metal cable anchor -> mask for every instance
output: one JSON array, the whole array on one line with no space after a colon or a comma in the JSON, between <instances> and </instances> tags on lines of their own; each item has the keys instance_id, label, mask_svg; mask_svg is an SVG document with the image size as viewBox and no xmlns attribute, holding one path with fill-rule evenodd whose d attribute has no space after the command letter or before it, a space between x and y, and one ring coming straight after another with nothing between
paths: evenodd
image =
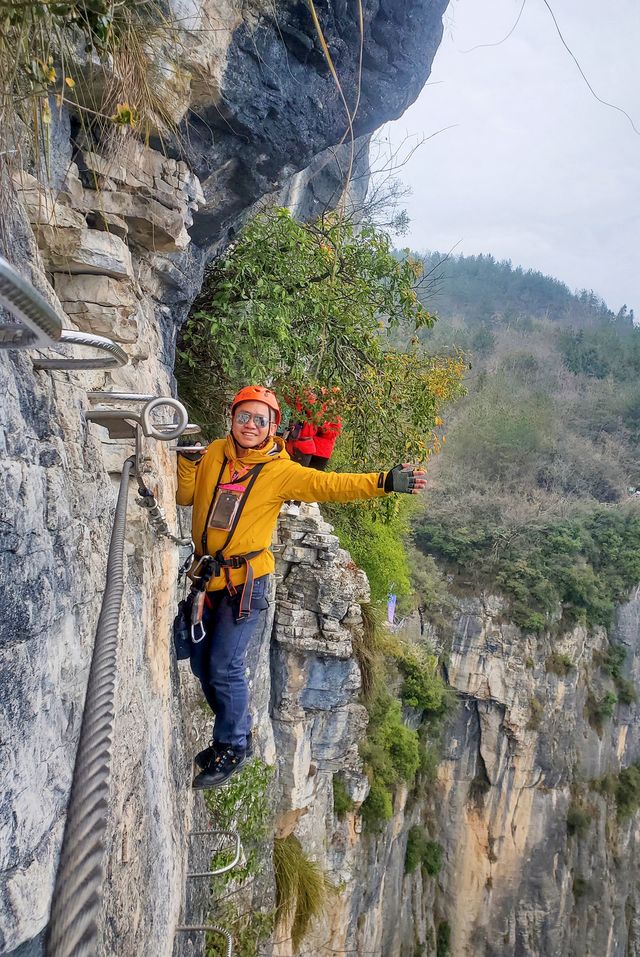
<instances>
[{"instance_id":1,"label":"metal cable anchor","mask_svg":"<svg viewBox=\"0 0 640 957\"><path fill-rule=\"evenodd\" d=\"M18 319L21 325L0 325L0 349L22 349L52 346L59 340L62 332L62 321L53 307L4 257L0 256L0 305Z\"/></svg>"},{"instance_id":2,"label":"metal cable anchor","mask_svg":"<svg viewBox=\"0 0 640 957\"><path fill-rule=\"evenodd\" d=\"M53 307L4 257L0 256L0 305L9 311L21 324L0 325L0 349L58 348L64 345L78 345L91 347L106 355L90 358L64 358L52 359L42 358L34 361L34 369L106 369L126 365L129 357L120 346L108 338L92 334L63 329L61 318Z\"/></svg>"}]
</instances>

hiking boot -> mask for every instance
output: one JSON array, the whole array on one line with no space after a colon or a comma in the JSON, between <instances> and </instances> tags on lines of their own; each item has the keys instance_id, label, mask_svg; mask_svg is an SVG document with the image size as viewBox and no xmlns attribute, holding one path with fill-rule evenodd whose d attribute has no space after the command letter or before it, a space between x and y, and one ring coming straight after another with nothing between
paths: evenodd
<instances>
[{"instance_id":1,"label":"hiking boot","mask_svg":"<svg viewBox=\"0 0 640 957\"><path fill-rule=\"evenodd\" d=\"M216 743L212 740L209 746L195 755L194 760L195 764L203 771L210 763L216 751ZM248 760L253 757L254 751L253 732L250 732L247 738L245 757Z\"/></svg>"},{"instance_id":2,"label":"hiking boot","mask_svg":"<svg viewBox=\"0 0 640 957\"><path fill-rule=\"evenodd\" d=\"M207 767L200 772L194 779L192 785L193 789L219 788L223 785L238 771L243 767L247 760L246 752L237 750L229 745L217 743L213 757Z\"/></svg>"}]
</instances>

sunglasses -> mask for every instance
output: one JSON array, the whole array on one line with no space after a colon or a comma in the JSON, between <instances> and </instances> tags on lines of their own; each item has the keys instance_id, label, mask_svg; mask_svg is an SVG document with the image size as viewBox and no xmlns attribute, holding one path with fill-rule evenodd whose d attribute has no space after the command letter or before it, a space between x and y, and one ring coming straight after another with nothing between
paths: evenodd
<instances>
[{"instance_id":1,"label":"sunglasses","mask_svg":"<svg viewBox=\"0 0 640 957\"><path fill-rule=\"evenodd\" d=\"M269 425L269 417L259 414L253 414L246 411L239 411L234 416L236 423L240 425L246 425L252 420L257 428L263 429Z\"/></svg>"}]
</instances>

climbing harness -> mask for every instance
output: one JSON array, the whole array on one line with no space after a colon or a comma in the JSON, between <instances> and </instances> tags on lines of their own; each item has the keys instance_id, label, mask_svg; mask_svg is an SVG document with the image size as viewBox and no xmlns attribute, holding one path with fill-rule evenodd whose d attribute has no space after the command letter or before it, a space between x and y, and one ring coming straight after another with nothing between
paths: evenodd
<instances>
[{"instance_id":1,"label":"climbing harness","mask_svg":"<svg viewBox=\"0 0 640 957\"><path fill-rule=\"evenodd\" d=\"M223 553L231 541L251 490L258 476L267 463L260 463L247 470L241 477L249 480L230 520L227 537L214 556L207 554L207 534L219 495L222 476L227 465L227 458L224 457L213 491L201 538L201 555L196 555L189 574L195 583L191 598L191 638L194 643L199 643L205 636L203 617L209 581L223 573L225 578L227 590L232 597L237 596L238 590L232 582L230 573L231 569L240 569L244 563L246 570L246 576L241 594L238 619L246 618L250 614L254 577L251 560L261 554L263 548L245 554L225 557ZM231 471L231 477L234 482L241 476Z\"/></svg>"},{"instance_id":2,"label":"climbing harness","mask_svg":"<svg viewBox=\"0 0 640 957\"><path fill-rule=\"evenodd\" d=\"M98 926L105 873L105 838L107 833L113 733L115 717L115 692L118 628L124 590L124 550L129 484L132 473L138 478L140 502L147 511L152 527L178 545L191 541L174 535L168 528L164 514L142 477L142 435L168 442L187 432L199 432L198 426L189 425L186 409L176 399L128 393L91 393L90 399L144 402L140 414L127 409L94 409L85 418L105 426L111 438L135 439L135 454L123 463L108 554L106 582L97 626L61 850L53 893L46 939L46 957L93 957L99 951ZM109 338L62 329L62 322L53 307L0 255L0 303L20 324L0 325L0 349L55 348L65 345L90 345L106 355L93 358L36 359L35 369L109 369L129 362L126 353ZM182 925L177 930L209 931L225 937L228 957L234 955L231 934L216 925ZM240 861L240 837L234 832L212 832L234 837L236 843L234 859L224 868L187 877L209 876L229 870ZM163 405L177 412L177 421L167 425L153 423L152 412Z\"/></svg>"}]
</instances>

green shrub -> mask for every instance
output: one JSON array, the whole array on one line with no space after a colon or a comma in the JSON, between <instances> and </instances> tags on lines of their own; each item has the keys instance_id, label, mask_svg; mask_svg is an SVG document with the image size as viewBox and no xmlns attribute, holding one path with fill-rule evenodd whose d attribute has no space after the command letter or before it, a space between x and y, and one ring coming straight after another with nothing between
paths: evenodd
<instances>
[{"instance_id":1,"label":"green shrub","mask_svg":"<svg viewBox=\"0 0 640 957\"><path fill-rule=\"evenodd\" d=\"M412 873L420 864L429 876L436 876L441 869L443 856L443 849L440 844L429 839L424 829L416 825L411 827L408 834L405 858L405 873Z\"/></svg>"},{"instance_id":2,"label":"green shrub","mask_svg":"<svg viewBox=\"0 0 640 957\"><path fill-rule=\"evenodd\" d=\"M603 731L604 720L613 717L618 700L615 694L611 692L606 692L601 698L597 698L591 690L587 694L586 709L587 718L590 725L597 733L601 738Z\"/></svg>"},{"instance_id":3,"label":"green shrub","mask_svg":"<svg viewBox=\"0 0 640 957\"><path fill-rule=\"evenodd\" d=\"M271 934L275 915L269 911L239 909L239 896L229 897L229 885L241 890L244 882L250 883L264 866L264 861L269 855L270 840L268 836L272 814L268 799L268 789L274 770L255 758L222 789L205 791L205 803L214 827L221 830L237 830L240 836L243 850L243 860L232 871L210 878L210 898L213 903L210 916L214 922L229 928L234 936L235 952L240 957L253 957ZM224 957L226 950L224 939L218 935L208 935L206 943L206 957ZM212 869L229 863L231 850L219 850L213 854L211 862Z\"/></svg>"},{"instance_id":4,"label":"green shrub","mask_svg":"<svg viewBox=\"0 0 640 957\"><path fill-rule=\"evenodd\" d=\"M449 957L451 952L450 948L451 944L451 929L449 924L445 920L438 923L436 934L436 957Z\"/></svg>"},{"instance_id":5,"label":"green shrub","mask_svg":"<svg viewBox=\"0 0 640 957\"><path fill-rule=\"evenodd\" d=\"M439 666L437 657L420 651L417 648L406 652L395 659L404 678L401 690L402 703L410 707L433 714L441 714L444 706L446 687L439 672Z\"/></svg>"},{"instance_id":6,"label":"green shrub","mask_svg":"<svg viewBox=\"0 0 640 957\"><path fill-rule=\"evenodd\" d=\"M636 329L632 324L621 322L610 322L585 329L569 329L558 334L558 340L564 364L568 370L575 374L597 379L603 379L610 375L618 382L630 380L636 382L640 371L640 344Z\"/></svg>"},{"instance_id":7,"label":"green shrub","mask_svg":"<svg viewBox=\"0 0 640 957\"><path fill-rule=\"evenodd\" d=\"M578 900L585 896L590 888L590 882L579 876L574 876L573 881L573 894L575 899Z\"/></svg>"},{"instance_id":8,"label":"green shrub","mask_svg":"<svg viewBox=\"0 0 640 957\"><path fill-rule=\"evenodd\" d=\"M443 848L439 843L432 841L428 841L424 849L422 860L424 868L429 876L437 876L442 866L443 856Z\"/></svg>"},{"instance_id":9,"label":"green shrub","mask_svg":"<svg viewBox=\"0 0 640 957\"><path fill-rule=\"evenodd\" d=\"M400 702L381 690L370 706L370 723L367 738L361 745L361 753L367 770L374 778L378 778L388 785L392 786L402 781L412 786L417 771L420 765L420 748L417 732L406 727L402 720Z\"/></svg>"},{"instance_id":10,"label":"green shrub","mask_svg":"<svg viewBox=\"0 0 640 957\"><path fill-rule=\"evenodd\" d=\"M620 703L627 705L634 703L637 699L637 692L633 683L622 674L625 663L627 652L622 645L610 645L605 652L594 656L594 660L613 680Z\"/></svg>"},{"instance_id":11,"label":"green shrub","mask_svg":"<svg viewBox=\"0 0 640 957\"><path fill-rule=\"evenodd\" d=\"M490 483L527 476L546 460L558 444L557 421L552 400L542 393L520 394L515 402L512 383L498 374L482 391L476 394L474 403L467 406L464 418L458 423L450 441L455 453L464 448L464 460L468 468Z\"/></svg>"},{"instance_id":12,"label":"green shrub","mask_svg":"<svg viewBox=\"0 0 640 957\"><path fill-rule=\"evenodd\" d=\"M393 814L392 792L382 781L374 779L371 783L369 793L361 807L361 815L365 829L370 832L380 831L386 822L390 820Z\"/></svg>"},{"instance_id":13,"label":"green shrub","mask_svg":"<svg viewBox=\"0 0 640 957\"><path fill-rule=\"evenodd\" d=\"M273 775L273 768L263 764L259 759L254 759L222 789L205 791L205 803L211 818L219 830L238 830L244 851L244 863L216 880L220 886L225 886L231 879L235 882L254 875L259 870L263 842L267 836L271 814L267 797L269 784ZM220 852L213 865L218 866L225 863L224 852Z\"/></svg>"},{"instance_id":14,"label":"green shrub","mask_svg":"<svg viewBox=\"0 0 640 957\"><path fill-rule=\"evenodd\" d=\"M585 834L591 825L593 817L593 811L581 803L576 801L572 801L568 809L567 816L567 831L569 835L574 835L581 836Z\"/></svg>"},{"instance_id":15,"label":"green shrub","mask_svg":"<svg viewBox=\"0 0 640 957\"><path fill-rule=\"evenodd\" d=\"M630 705L637 701L637 691L635 685L630 681L623 677L619 677L615 682L617 692L618 700L621 704Z\"/></svg>"},{"instance_id":16,"label":"green shrub","mask_svg":"<svg viewBox=\"0 0 640 957\"><path fill-rule=\"evenodd\" d=\"M376 736L381 742L385 750L389 755L395 771L395 776L408 784L412 785L420 763L420 751L417 733L402 723L400 715L400 707L394 705L391 710L389 720Z\"/></svg>"},{"instance_id":17,"label":"green shrub","mask_svg":"<svg viewBox=\"0 0 640 957\"><path fill-rule=\"evenodd\" d=\"M412 594L411 573L405 541L410 531L409 518L416 508L410 498L405 502L393 503L394 508L386 507L389 503L371 505L366 502L322 504L323 513L333 525L342 547L348 551L356 564L365 571L370 584L372 600L386 605L388 595L392 592L398 596L399 600L406 599ZM354 465L350 460L345 463L353 471ZM340 462L331 465L340 471Z\"/></svg>"},{"instance_id":18,"label":"green shrub","mask_svg":"<svg viewBox=\"0 0 640 957\"><path fill-rule=\"evenodd\" d=\"M486 511L475 514L472 526L463 509L431 510L417 523L415 536L418 546L450 564L465 567L465 577L482 582L493 582L511 601L510 618L526 631L539 631L546 627L560 605L565 623L581 622L593 625L611 626L616 604L627 599L630 590L640 579L640 514L635 506L612 508L597 507L568 519L536 525L530 523L517 534L511 529L505 529L486 505Z\"/></svg>"},{"instance_id":19,"label":"green shrub","mask_svg":"<svg viewBox=\"0 0 640 957\"><path fill-rule=\"evenodd\" d=\"M536 698L532 698L530 702L530 716L526 728L528 730L538 730L544 714L544 706L540 700Z\"/></svg>"},{"instance_id":20,"label":"green shrub","mask_svg":"<svg viewBox=\"0 0 640 957\"><path fill-rule=\"evenodd\" d=\"M440 760L440 756L438 748L432 742L421 742L420 753L420 764L419 768L420 782L423 788L428 788L436 782Z\"/></svg>"},{"instance_id":21,"label":"green shrub","mask_svg":"<svg viewBox=\"0 0 640 957\"><path fill-rule=\"evenodd\" d=\"M388 634L381 624L382 610L380 606L363 604L364 638L359 642L354 642L354 652L360 664L363 681L363 697L370 717L366 737L360 744L360 751L371 790L361 809L362 820L367 831L378 831L392 815L393 797L396 786L402 782L410 787L414 786L418 772L422 772L425 784L433 783L437 774L438 757L434 746L428 742L426 721L422 726L422 742L419 732L409 728L403 723L401 702L388 692L387 665L391 661L400 669L404 669L403 700L410 701L435 721L441 718L449 701L443 681L437 671L437 659L416 647L404 645Z\"/></svg>"},{"instance_id":22,"label":"green shrub","mask_svg":"<svg viewBox=\"0 0 640 957\"><path fill-rule=\"evenodd\" d=\"M566 654L558 652L553 652L546 660L545 665L546 671L554 674L560 677L566 677L574 667L573 659Z\"/></svg>"},{"instance_id":23,"label":"green shrub","mask_svg":"<svg viewBox=\"0 0 640 957\"><path fill-rule=\"evenodd\" d=\"M335 815L341 819L345 817L347 813L353 810L354 803L348 792L343 778L338 775L334 775L332 780L333 788L333 806Z\"/></svg>"},{"instance_id":24,"label":"green shrub","mask_svg":"<svg viewBox=\"0 0 640 957\"><path fill-rule=\"evenodd\" d=\"M423 848L427 839L424 829L418 826L412 826L408 833L405 857L404 873L412 873L422 862L422 858Z\"/></svg>"},{"instance_id":25,"label":"green shrub","mask_svg":"<svg viewBox=\"0 0 640 957\"><path fill-rule=\"evenodd\" d=\"M590 782L590 786L599 793L608 797L614 797L615 795L618 781L618 775L610 773Z\"/></svg>"},{"instance_id":26,"label":"green shrub","mask_svg":"<svg viewBox=\"0 0 640 957\"><path fill-rule=\"evenodd\" d=\"M324 875L317 863L310 860L306 857L299 841L293 834L281 839L276 838L274 842L274 868L276 884L276 902L278 923L287 922L292 919L292 927L291 931L293 948L297 950L307 931L311 920L323 912L326 903L327 889Z\"/></svg>"},{"instance_id":27,"label":"green shrub","mask_svg":"<svg viewBox=\"0 0 640 957\"><path fill-rule=\"evenodd\" d=\"M640 762L631 765L617 773L610 773L591 782L591 786L599 793L615 800L618 818L625 819L634 814L640 807Z\"/></svg>"},{"instance_id":28,"label":"green shrub","mask_svg":"<svg viewBox=\"0 0 640 957\"><path fill-rule=\"evenodd\" d=\"M626 818L632 815L640 808L640 765L635 764L623 769L619 774L615 794L618 814L620 818Z\"/></svg>"},{"instance_id":29,"label":"green shrub","mask_svg":"<svg viewBox=\"0 0 640 957\"><path fill-rule=\"evenodd\" d=\"M344 400L341 412L349 438L351 458L363 472L406 458L424 462L432 443L436 410L444 399L459 393L463 366L459 361L430 357L409 342L401 349L393 349L390 336L401 322L414 330L435 321L418 300L413 288L419 280L420 264L415 258L394 256L388 235L368 224L352 225L339 215L325 216L313 223L297 222L288 209L278 208L260 213L248 222L227 252L211 264L193 312L181 332L177 353L176 372L182 398L210 433L222 431L225 406L238 387L249 382L269 382L283 397L307 388L340 388ZM382 315L386 317L387 335L381 325Z\"/></svg>"},{"instance_id":30,"label":"green shrub","mask_svg":"<svg viewBox=\"0 0 640 957\"><path fill-rule=\"evenodd\" d=\"M521 626L525 632L535 633L537 634L544 631L548 626L548 621L546 616L537 612L530 612L532 613L521 615Z\"/></svg>"}]
</instances>

